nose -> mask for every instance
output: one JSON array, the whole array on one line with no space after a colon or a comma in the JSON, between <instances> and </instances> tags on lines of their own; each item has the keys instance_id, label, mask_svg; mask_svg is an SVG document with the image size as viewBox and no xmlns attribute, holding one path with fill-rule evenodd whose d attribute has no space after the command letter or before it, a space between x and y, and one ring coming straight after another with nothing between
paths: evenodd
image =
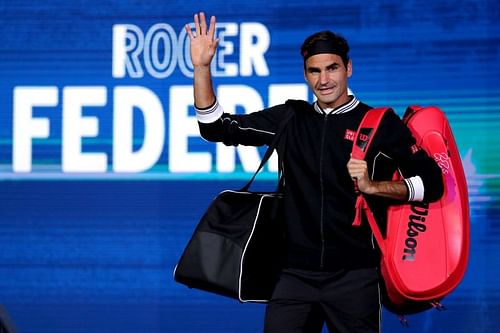
<instances>
[{"instance_id":1,"label":"nose","mask_svg":"<svg viewBox=\"0 0 500 333\"><path fill-rule=\"evenodd\" d=\"M319 76L320 82L321 85L327 84L329 80L328 73L325 71L321 71L320 74L320 78Z\"/></svg>"}]
</instances>

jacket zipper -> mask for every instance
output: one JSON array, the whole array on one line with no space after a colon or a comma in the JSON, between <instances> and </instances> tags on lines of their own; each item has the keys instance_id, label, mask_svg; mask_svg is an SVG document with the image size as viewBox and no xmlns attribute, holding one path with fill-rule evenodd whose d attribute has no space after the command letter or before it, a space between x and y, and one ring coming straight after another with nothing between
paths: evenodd
<instances>
[{"instance_id":1,"label":"jacket zipper","mask_svg":"<svg viewBox=\"0 0 500 333\"><path fill-rule=\"evenodd\" d=\"M320 253L320 269L323 270L324 268L325 238L324 240L324 210L325 196L324 191L323 168L323 164L324 150L326 134L326 127L328 118L328 114L325 114L324 119L322 135L319 166L320 170L320 182L321 200L320 223L321 252Z\"/></svg>"}]
</instances>

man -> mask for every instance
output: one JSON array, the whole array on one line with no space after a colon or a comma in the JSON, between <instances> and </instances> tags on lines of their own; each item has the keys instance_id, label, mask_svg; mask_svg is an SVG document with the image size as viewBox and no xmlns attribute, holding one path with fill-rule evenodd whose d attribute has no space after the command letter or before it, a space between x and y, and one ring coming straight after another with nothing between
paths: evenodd
<instances>
[{"instance_id":1,"label":"man","mask_svg":"<svg viewBox=\"0 0 500 333\"><path fill-rule=\"evenodd\" d=\"M359 190L364 193L378 221L384 221L387 205L396 201L434 201L442 195L443 187L440 169L426 153L415 145L415 141L408 129L394 113L386 114L368 152L366 162L350 158L353 136L363 116L370 108L348 92L348 80L352 73L352 61L348 58L349 47L345 39L331 32L320 32L307 38L301 48L304 64L304 77L318 100L312 105L304 101L292 101L247 115L231 115L224 113L216 98L212 84L210 67L218 42L214 37L216 19L212 16L208 27L204 13L194 15L195 32L186 24L186 29L190 39L192 62L194 66L194 98L201 135L209 141L221 141L228 145L258 145L270 144L281 121L289 111L294 113L282 137L287 144L278 148L285 178L286 260L281 275L266 309L265 332L300 332L309 333L320 332L325 322L330 332L379 332L380 326L379 252L366 222L360 227L352 227L356 195L353 184L356 179ZM398 167L404 177L403 181L391 181L391 176Z\"/></svg>"}]
</instances>

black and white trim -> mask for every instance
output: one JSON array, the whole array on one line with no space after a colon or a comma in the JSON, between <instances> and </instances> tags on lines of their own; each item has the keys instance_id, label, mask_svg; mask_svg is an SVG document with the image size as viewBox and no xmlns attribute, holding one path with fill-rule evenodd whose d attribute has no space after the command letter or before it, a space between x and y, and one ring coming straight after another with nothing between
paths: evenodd
<instances>
[{"instance_id":1,"label":"black and white trim","mask_svg":"<svg viewBox=\"0 0 500 333\"><path fill-rule=\"evenodd\" d=\"M210 106L206 108L199 108L195 106L195 108L197 119L200 123L212 123L219 119L222 115L224 111L220 105L217 100L216 100L213 105Z\"/></svg>"},{"instance_id":2,"label":"black and white trim","mask_svg":"<svg viewBox=\"0 0 500 333\"><path fill-rule=\"evenodd\" d=\"M342 114L351 111L357 107L360 102L354 95L351 95L352 99L347 103L340 106L336 108L330 108L322 109L319 105L317 101L314 104L314 108L318 113L325 114Z\"/></svg>"},{"instance_id":3,"label":"black and white trim","mask_svg":"<svg viewBox=\"0 0 500 333\"><path fill-rule=\"evenodd\" d=\"M415 176L408 178L404 179L404 183L405 182L408 189L408 201L422 201L424 197L424 187L423 182L420 176Z\"/></svg>"}]
</instances>

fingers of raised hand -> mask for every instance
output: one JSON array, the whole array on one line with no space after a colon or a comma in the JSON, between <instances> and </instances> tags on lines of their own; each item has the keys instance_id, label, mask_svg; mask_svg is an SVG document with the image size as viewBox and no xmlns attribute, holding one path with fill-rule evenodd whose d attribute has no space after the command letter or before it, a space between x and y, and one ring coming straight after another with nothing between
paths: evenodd
<instances>
[{"instance_id":1,"label":"fingers of raised hand","mask_svg":"<svg viewBox=\"0 0 500 333\"><path fill-rule=\"evenodd\" d=\"M186 24L185 27L186 32L191 40L194 39L194 36L192 32L192 29L190 24Z\"/></svg>"},{"instance_id":2,"label":"fingers of raised hand","mask_svg":"<svg viewBox=\"0 0 500 333\"><path fill-rule=\"evenodd\" d=\"M199 15L200 22L199 27L200 29L198 30L197 28L197 33L199 32L200 35L205 35L207 32L207 27L206 20L204 12L200 12Z\"/></svg>"},{"instance_id":3,"label":"fingers of raised hand","mask_svg":"<svg viewBox=\"0 0 500 333\"><path fill-rule=\"evenodd\" d=\"M213 38L215 34L216 20L215 16L211 16L210 21L210 27L209 25L208 35L212 38Z\"/></svg>"},{"instance_id":4,"label":"fingers of raised hand","mask_svg":"<svg viewBox=\"0 0 500 333\"><path fill-rule=\"evenodd\" d=\"M190 39L193 39L199 36L207 35L213 39L215 34L216 20L215 16L211 16L209 26L207 26L206 17L204 12L194 14L194 20L193 18L195 31L193 34L192 27L190 24L186 24L185 27L187 33Z\"/></svg>"}]
</instances>

